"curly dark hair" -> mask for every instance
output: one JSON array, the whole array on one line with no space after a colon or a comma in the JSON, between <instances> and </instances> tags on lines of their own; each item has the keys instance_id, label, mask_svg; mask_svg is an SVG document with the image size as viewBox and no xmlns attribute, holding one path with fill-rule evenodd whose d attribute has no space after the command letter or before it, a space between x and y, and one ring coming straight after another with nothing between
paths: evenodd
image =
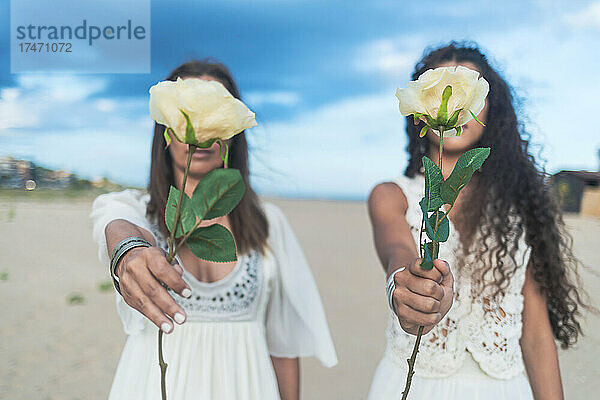
<instances>
[{"instance_id":1,"label":"curly dark hair","mask_svg":"<svg viewBox=\"0 0 600 400\"><path fill-rule=\"evenodd\" d=\"M477 276L481 278L473 281L485 282L484 277L490 271L495 280L494 297L503 296L511 278L519 266L515 259L519 239L525 231L525 240L531 248L529 266L533 268L533 276L546 300L549 318L554 336L564 349L576 342L581 331L580 318L582 309L596 310L588 304L588 296L581 288L580 279L577 271L579 263L572 251L572 238L566 231L560 208L552 193L549 178L543 169L536 166L535 158L529 151L529 136L516 115L512 88L490 64L475 42L452 42L442 47L426 49L420 61L416 65L411 79L416 80L421 74L446 62L469 62L475 65L490 87L488 98L487 124L479 141L474 147L491 147L491 154L477 175L476 185L483 190L471 190L464 201L481 207L466 207L461 217L466 235L461 231L461 243L471 243L477 231L482 236L475 254ZM423 124L413 125L413 116L408 116L406 121L409 161L404 175L412 177L421 170L421 158L429 152L429 138L419 138L419 132ZM514 226L506 223L515 212L520 222ZM478 284L481 293L487 284ZM513 261L508 263L507 256Z\"/></svg>"}]
</instances>

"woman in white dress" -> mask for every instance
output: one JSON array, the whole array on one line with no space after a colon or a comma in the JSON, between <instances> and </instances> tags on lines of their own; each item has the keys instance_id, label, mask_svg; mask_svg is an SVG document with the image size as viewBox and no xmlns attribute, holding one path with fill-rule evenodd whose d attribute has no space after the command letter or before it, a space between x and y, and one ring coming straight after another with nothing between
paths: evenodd
<instances>
[{"instance_id":1,"label":"woman in white dress","mask_svg":"<svg viewBox=\"0 0 600 400\"><path fill-rule=\"evenodd\" d=\"M244 198L230 214L202 224L220 223L232 231L238 252L237 263L212 263L199 259L184 244L178 252L172 266L165 259L168 232L163 218L170 184L180 189L187 156L187 146L173 139L168 149L163 136L164 126L155 124L150 179L147 193L131 189L99 195L92 205L93 235L99 246L99 258L108 267L109 257L117 243L130 236L139 236L149 241L154 247L136 247L127 252L116 269L122 295L116 294L117 310L128 338L120 359L109 396L110 400L160 399L160 371L157 352L157 326L167 333L163 338L164 359L168 365L166 378L168 398L172 400L295 400L299 398L299 357L315 356L326 366L334 366L337 361L318 291L304 255L285 217L275 205L259 200L248 183L248 151L244 132L230 139L229 165L240 170L247 187ZM218 80L238 99L239 92L227 68L218 62L193 61L184 64L172 72L167 79L194 77ZM218 145L206 150L199 149L193 156L185 191L190 197L198 181L211 170L222 167ZM169 288L164 289L159 280Z\"/></svg>"},{"instance_id":2,"label":"woman in white dress","mask_svg":"<svg viewBox=\"0 0 600 400\"><path fill-rule=\"evenodd\" d=\"M580 333L579 310L590 309L581 299L581 291L570 279L576 272L577 262L573 255L559 209L553 200L544 174L536 169L533 157L528 154L528 142L521 137L522 126L518 123L509 86L489 64L477 47L453 42L449 45L427 52L417 64L412 79L416 80L426 70L442 66L462 65L480 72L491 86L484 110L477 116L486 124L485 128L474 121L467 123L460 137L444 139L443 174L447 178L460 155L472 147L491 147L491 155L458 198L450 217L450 239L440 247L440 258L432 271L422 271L418 265L419 234L422 216L418 203L424 194L424 179L420 163L423 155L438 161L439 136L429 132L425 138L419 138L420 126L414 125L412 115L407 120L409 162L404 175L392 182L380 184L373 189L369 199L369 210L378 254L388 277L401 266L409 267L394 274L393 312L389 318L386 349L373 378L369 396L371 400L395 400L401 397L418 326L425 326L409 395L409 399L485 399L489 400L546 399L562 399L563 395L555 339L565 348L574 343Z\"/></svg>"}]
</instances>

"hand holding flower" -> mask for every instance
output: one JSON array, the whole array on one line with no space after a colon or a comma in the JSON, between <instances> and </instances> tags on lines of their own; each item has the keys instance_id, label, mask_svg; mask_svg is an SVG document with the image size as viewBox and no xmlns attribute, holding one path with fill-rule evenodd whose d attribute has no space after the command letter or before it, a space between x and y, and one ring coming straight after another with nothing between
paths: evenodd
<instances>
[{"instance_id":1,"label":"hand holding flower","mask_svg":"<svg viewBox=\"0 0 600 400\"><path fill-rule=\"evenodd\" d=\"M438 257L440 244L448 240L450 229L448 216L460 192L467 184L476 170L480 168L490 153L490 148L476 148L469 150L460 156L451 174L445 180L442 174L443 152L443 137L461 136L462 126L473 119L480 123L476 116L485 107L485 100L489 91L489 83L479 73L463 66L451 66L427 70L414 81L408 83L407 88L397 89L396 96L399 101L399 109L403 116L413 115L415 124L425 122L420 132L421 137L425 136L429 130L440 136L439 147L439 161L437 165L425 155L422 159L425 178L425 195L419 204L423 214L421 226L419 249L421 258L420 269L427 271L434 271L434 262ZM416 341L411 357L407 360L409 368L405 388L402 394L402 400L407 399L421 336L431 321L422 320L418 329ZM445 203L451 206L446 210L440 209ZM428 238L423 241L424 234Z\"/></svg>"},{"instance_id":2,"label":"hand holding flower","mask_svg":"<svg viewBox=\"0 0 600 400\"><path fill-rule=\"evenodd\" d=\"M225 87L218 81L195 78L179 79L161 82L150 89L150 110L152 118L158 123L165 126L164 136L168 147L170 141L169 130L178 141L189 145L187 161L180 190L171 185L165 211L165 222L170 234L168 240L169 251L166 258L168 263L172 262L180 246L186 244L195 256L205 260L215 262L232 262L238 260L234 237L228 229L217 223L207 226L201 226L202 221L224 216L231 212L241 200L245 192L245 184L239 171L227 168L228 154L228 144L224 141L249 128L256 125L254 114L239 100L233 97ZM197 185L191 197L185 194L186 182L193 155L197 147L208 148L216 142L225 149L225 153L221 152L224 168L215 169L204 176ZM163 360L162 341L163 331L159 329L158 338L159 364L161 371L161 387L162 399L166 400L166 373L167 365Z\"/></svg>"}]
</instances>

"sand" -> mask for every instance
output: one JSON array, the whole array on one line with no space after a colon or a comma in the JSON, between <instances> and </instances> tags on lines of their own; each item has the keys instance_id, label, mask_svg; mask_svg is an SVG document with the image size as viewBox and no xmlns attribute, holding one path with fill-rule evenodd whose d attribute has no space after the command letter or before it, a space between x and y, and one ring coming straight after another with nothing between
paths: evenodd
<instances>
[{"instance_id":1,"label":"sand","mask_svg":"<svg viewBox=\"0 0 600 400\"><path fill-rule=\"evenodd\" d=\"M0 201L0 389L0 398L14 400L60 399L81 400L106 399L125 338L115 309L112 289L102 290L98 287L107 280L105 267L97 260L97 248L91 237L90 200ZM338 366L327 370L314 359L302 360L302 391L304 399L365 399L375 367L383 352L387 311L384 295L384 276L373 249L369 224L364 203L348 202L273 200L285 212L305 251L319 286L340 361ZM589 316L584 326L587 335L582 338L575 349L560 353L561 370L567 399L588 399L600 390L600 318ZM569 216L567 220L575 242L576 253L588 267L599 269L595 252L600 242L600 219ZM582 272L587 290L591 293L595 304L600 304L600 279L588 270Z\"/></svg>"}]
</instances>

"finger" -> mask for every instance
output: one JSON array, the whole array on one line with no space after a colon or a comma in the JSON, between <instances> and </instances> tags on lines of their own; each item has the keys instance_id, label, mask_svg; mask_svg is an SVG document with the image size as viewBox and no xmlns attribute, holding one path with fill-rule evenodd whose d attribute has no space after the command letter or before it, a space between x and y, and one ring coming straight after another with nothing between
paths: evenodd
<instances>
[{"instance_id":1,"label":"finger","mask_svg":"<svg viewBox=\"0 0 600 400\"><path fill-rule=\"evenodd\" d=\"M182 278L181 274L178 273L162 254L158 255L159 256L153 255L148 263L148 268L154 277L165 284L174 291L183 297L187 298L191 296L191 289Z\"/></svg>"},{"instance_id":2,"label":"finger","mask_svg":"<svg viewBox=\"0 0 600 400\"><path fill-rule=\"evenodd\" d=\"M449 275L451 273L449 264L447 261L439 259L434 259L433 264L436 270L440 273L442 277L445 276Z\"/></svg>"},{"instance_id":3,"label":"finger","mask_svg":"<svg viewBox=\"0 0 600 400\"><path fill-rule=\"evenodd\" d=\"M440 282L442 279L442 275L437 268L433 268L430 270L426 270L421 267L421 257L409 265L409 270L412 274L423 278L430 279L436 282Z\"/></svg>"},{"instance_id":4,"label":"finger","mask_svg":"<svg viewBox=\"0 0 600 400\"><path fill-rule=\"evenodd\" d=\"M176 262L172 264L172 266L179 275L182 276L183 274L183 270L181 266L175 261Z\"/></svg>"},{"instance_id":5,"label":"finger","mask_svg":"<svg viewBox=\"0 0 600 400\"><path fill-rule=\"evenodd\" d=\"M175 301L167 291L154 277L147 269L145 272L138 273L137 278L138 284L144 293L161 311L163 313L171 317L177 324L182 324L186 319L186 314L182 308Z\"/></svg>"},{"instance_id":6,"label":"finger","mask_svg":"<svg viewBox=\"0 0 600 400\"><path fill-rule=\"evenodd\" d=\"M440 259L436 259L433 263L435 268L439 271L442 277L439 283L447 287L453 287L454 278L451 272L450 266L448 262Z\"/></svg>"},{"instance_id":7,"label":"finger","mask_svg":"<svg viewBox=\"0 0 600 400\"><path fill-rule=\"evenodd\" d=\"M430 279L412 276L409 280L408 278L405 286L412 292L418 295L429 297L433 298L439 301L441 301L444 295L444 290L441 285L434 281Z\"/></svg>"},{"instance_id":8,"label":"finger","mask_svg":"<svg viewBox=\"0 0 600 400\"><path fill-rule=\"evenodd\" d=\"M173 330L173 324L171 320L153 303L151 299L146 296L143 291L134 279L127 279L126 294L124 297L125 302L140 312L154 323L159 328L164 332L168 334Z\"/></svg>"},{"instance_id":9,"label":"finger","mask_svg":"<svg viewBox=\"0 0 600 400\"><path fill-rule=\"evenodd\" d=\"M432 297L422 296L411 291L406 288L396 288L394 295L396 295L398 299L398 304L402 303L407 305L413 309L420 312L428 314L436 313L440 312L440 301Z\"/></svg>"},{"instance_id":10,"label":"finger","mask_svg":"<svg viewBox=\"0 0 600 400\"><path fill-rule=\"evenodd\" d=\"M398 317L402 322L410 324L416 324L420 326L427 326L436 324L441 318L441 313L423 313L413 309L405 304L399 304L396 310L396 313Z\"/></svg>"}]
</instances>

